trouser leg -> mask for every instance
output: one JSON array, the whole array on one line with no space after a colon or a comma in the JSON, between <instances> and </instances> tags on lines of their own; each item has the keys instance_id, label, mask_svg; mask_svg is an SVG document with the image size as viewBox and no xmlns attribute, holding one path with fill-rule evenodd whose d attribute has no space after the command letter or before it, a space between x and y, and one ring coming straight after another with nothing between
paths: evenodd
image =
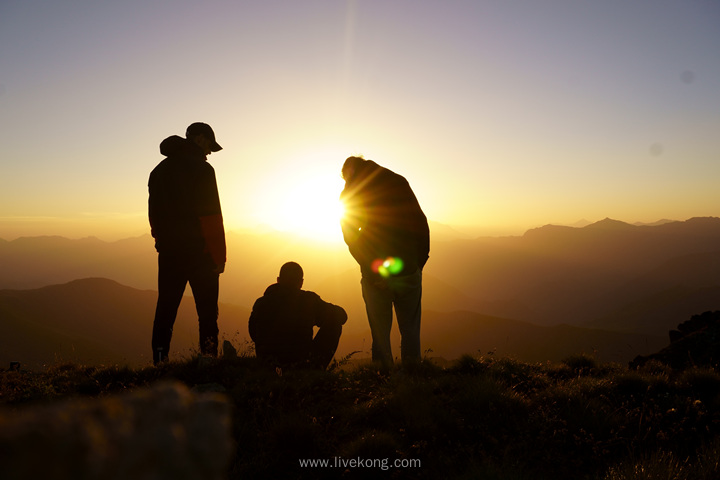
<instances>
[{"instance_id":1,"label":"trouser leg","mask_svg":"<svg viewBox=\"0 0 720 480\"><path fill-rule=\"evenodd\" d=\"M419 271L414 274L403 277L398 277L393 287L395 294L395 299L394 301L399 330L401 334L401 357L403 362L414 361L421 361L421 356L420 337L421 315L422 281L422 273Z\"/></svg>"},{"instance_id":2,"label":"trouser leg","mask_svg":"<svg viewBox=\"0 0 720 480\"><path fill-rule=\"evenodd\" d=\"M200 350L203 355L217 356L218 348L218 307L219 285L219 275L213 272L210 267L203 267L197 270L191 275L190 284L194 296L199 325L199 342Z\"/></svg>"},{"instance_id":3,"label":"trouser leg","mask_svg":"<svg viewBox=\"0 0 720 480\"><path fill-rule=\"evenodd\" d=\"M385 367L390 367L393 363L393 359L391 347L390 336L392 324L392 299L391 292L386 288L374 284L372 279L363 278L361 282L363 298L365 302L367 314L372 336L372 361L381 363Z\"/></svg>"},{"instance_id":4,"label":"trouser leg","mask_svg":"<svg viewBox=\"0 0 720 480\"><path fill-rule=\"evenodd\" d=\"M339 323L329 323L318 329L312 343L310 358L310 363L323 369L327 368L336 352L342 332L342 325Z\"/></svg>"},{"instance_id":5,"label":"trouser leg","mask_svg":"<svg viewBox=\"0 0 720 480\"><path fill-rule=\"evenodd\" d=\"M158 297L153 326L152 338L153 362L157 363L167 359L169 351L173 328L179 306L181 302L187 281L187 277L182 267L176 259L160 254L158 258Z\"/></svg>"}]
</instances>

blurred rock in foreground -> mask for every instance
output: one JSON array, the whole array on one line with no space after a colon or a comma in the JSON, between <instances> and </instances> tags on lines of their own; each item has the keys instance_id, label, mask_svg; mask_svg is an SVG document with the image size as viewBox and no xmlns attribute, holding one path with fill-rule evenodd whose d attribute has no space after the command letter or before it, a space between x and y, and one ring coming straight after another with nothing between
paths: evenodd
<instances>
[{"instance_id":1,"label":"blurred rock in foreground","mask_svg":"<svg viewBox=\"0 0 720 480\"><path fill-rule=\"evenodd\" d=\"M16 411L0 410L0 476L4 479L126 479L143 480L166 479L225 479L233 451L230 405L221 394L195 394L179 383L163 383L153 387L114 397L65 401L56 405L27 407Z\"/></svg>"}]
</instances>

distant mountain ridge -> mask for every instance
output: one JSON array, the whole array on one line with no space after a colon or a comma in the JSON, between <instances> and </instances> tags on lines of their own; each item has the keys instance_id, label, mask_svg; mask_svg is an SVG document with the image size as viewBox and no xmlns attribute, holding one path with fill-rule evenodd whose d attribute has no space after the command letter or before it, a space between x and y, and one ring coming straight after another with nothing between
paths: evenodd
<instances>
[{"instance_id":1,"label":"distant mountain ridge","mask_svg":"<svg viewBox=\"0 0 720 480\"><path fill-rule=\"evenodd\" d=\"M156 292L131 288L104 278L90 278L30 290L0 290L0 366L15 360L32 367L62 362L141 365L150 363L150 340ZM638 355L652 353L663 346L664 339L647 335L623 334L570 326L546 327L464 311L442 312L426 310L423 319L422 344L430 355L453 359L467 353L507 355L527 361L559 360L570 355L580 353L597 354L600 360L626 362ZM197 323L192 298L184 298L175 326L171 348L171 356L190 355L197 345ZM247 330L248 309L221 303L220 316L221 339L228 339L239 349L250 347ZM369 356L369 328L365 319L356 316L348 320L337 355L338 359L354 351L360 351L360 358ZM395 354L399 355L399 339L396 332L393 337Z\"/></svg>"},{"instance_id":2,"label":"distant mountain ridge","mask_svg":"<svg viewBox=\"0 0 720 480\"><path fill-rule=\"evenodd\" d=\"M0 271L0 288L14 288L18 289L33 288L64 283L77 279L92 277L111 278L121 283L144 289L153 288L156 283L152 275L147 275L157 263L153 239L147 235L113 242L106 242L93 237L73 239L57 236L21 237L11 241L0 242L0 263L3 267Z\"/></svg>"},{"instance_id":3,"label":"distant mountain ridge","mask_svg":"<svg viewBox=\"0 0 720 480\"><path fill-rule=\"evenodd\" d=\"M424 309L441 313L463 310L545 326L564 324L664 336L668 330L695 314L720 309L720 270L716 268L720 249L720 218L700 217L683 221L661 222L657 225L633 225L608 218L581 228L549 225L529 230L522 236L443 239L450 236L431 232L431 256L424 272ZM228 233L228 265L221 279L221 301L248 309L266 286L274 282L281 264L292 259L305 267L305 288L318 292L324 299L344 306L359 325L366 323L359 283L360 271L343 244L315 244L275 232L255 235ZM66 283L79 278L102 277L142 290L156 289L157 257L150 235L107 243L93 238L70 240L59 237L30 237L0 242L0 288L25 289Z\"/></svg>"},{"instance_id":4,"label":"distant mountain ridge","mask_svg":"<svg viewBox=\"0 0 720 480\"><path fill-rule=\"evenodd\" d=\"M30 290L0 290L0 366L10 361L20 361L26 365L39 365L65 361L101 363L127 363L133 365L150 362L152 324L157 292L149 290L138 290L105 278L89 278ZM197 342L197 322L191 297L185 298L182 303L174 329L172 350L176 353L189 352ZM236 306L221 305L221 309L228 320L246 318L249 312Z\"/></svg>"},{"instance_id":5,"label":"distant mountain ridge","mask_svg":"<svg viewBox=\"0 0 720 480\"><path fill-rule=\"evenodd\" d=\"M606 217L606 218L597 222L590 224L582 228L591 229L600 229L604 230L615 229L629 229L634 228L637 226L620 221L612 219Z\"/></svg>"},{"instance_id":6,"label":"distant mountain ridge","mask_svg":"<svg viewBox=\"0 0 720 480\"><path fill-rule=\"evenodd\" d=\"M656 226L663 225L663 224L676 222L678 220L664 219L660 219L660 220L653 222L648 223L638 222L633 223L633 225L638 226Z\"/></svg>"},{"instance_id":7,"label":"distant mountain ridge","mask_svg":"<svg viewBox=\"0 0 720 480\"><path fill-rule=\"evenodd\" d=\"M653 312L638 307L638 316L626 319L623 330L661 334L698 312L717 309L720 299L716 289L720 286L720 272L707 268L690 282L688 273L698 266L710 265L720 248L720 218L705 217L653 226L636 226L607 219L582 228L564 227L550 225L530 230L522 236L502 239L486 238L470 242L453 242L453 252L435 249L431 273L440 278L447 278L456 273L449 268L457 258L462 258L465 272L463 290L478 300L473 310L502 317L519 319L543 325L565 323L578 325L589 324L609 328L603 321L617 324L616 314L633 308L633 302L644 303L651 294L662 298L662 293L676 287L686 286L687 294L673 304L679 318L653 320ZM687 272L682 279L670 275L654 278L649 273L671 263L674 269ZM630 298L623 293L627 289L642 291L644 298Z\"/></svg>"}]
</instances>

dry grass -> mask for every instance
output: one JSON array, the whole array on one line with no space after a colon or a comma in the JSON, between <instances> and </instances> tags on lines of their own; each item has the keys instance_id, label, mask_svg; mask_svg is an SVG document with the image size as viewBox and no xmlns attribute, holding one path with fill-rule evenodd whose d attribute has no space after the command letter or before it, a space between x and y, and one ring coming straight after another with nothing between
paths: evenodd
<instances>
[{"instance_id":1,"label":"dry grass","mask_svg":"<svg viewBox=\"0 0 720 480\"><path fill-rule=\"evenodd\" d=\"M234 404L234 434L237 452L228 478L362 478L370 472L393 478L576 479L604 480L720 478L720 374L711 370L672 371L657 363L635 372L615 364L599 364L589 357L579 355L557 364L529 364L505 358L463 356L451 366L442 368L427 359L415 367L384 372L346 359L329 372L307 371L277 371L264 368L247 355L208 362L197 357L156 367L133 369L115 366L56 365L44 372L0 372L0 403L5 411L69 397L107 395L145 386L163 379L177 379L192 388L222 390ZM300 459L389 459L390 466L385 470L365 465L349 468L300 468ZM404 463L405 468L393 467L394 460Z\"/></svg>"}]
</instances>

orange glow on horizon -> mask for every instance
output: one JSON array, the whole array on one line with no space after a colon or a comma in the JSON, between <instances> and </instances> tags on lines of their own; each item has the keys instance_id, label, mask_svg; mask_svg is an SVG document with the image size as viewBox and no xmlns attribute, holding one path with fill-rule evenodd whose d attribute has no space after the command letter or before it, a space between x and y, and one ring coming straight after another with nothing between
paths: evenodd
<instances>
[{"instance_id":1,"label":"orange glow on horizon","mask_svg":"<svg viewBox=\"0 0 720 480\"><path fill-rule=\"evenodd\" d=\"M291 157L292 161L285 162L288 167L280 173L275 172L256 190L253 215L258 223L280 231L294 234L315 240L333 242L342 240L340 221L344 212L343 206L339 199L343 184L337 167L339 155L334 152L323 152Z\"/></svg>"}]
</instances>

